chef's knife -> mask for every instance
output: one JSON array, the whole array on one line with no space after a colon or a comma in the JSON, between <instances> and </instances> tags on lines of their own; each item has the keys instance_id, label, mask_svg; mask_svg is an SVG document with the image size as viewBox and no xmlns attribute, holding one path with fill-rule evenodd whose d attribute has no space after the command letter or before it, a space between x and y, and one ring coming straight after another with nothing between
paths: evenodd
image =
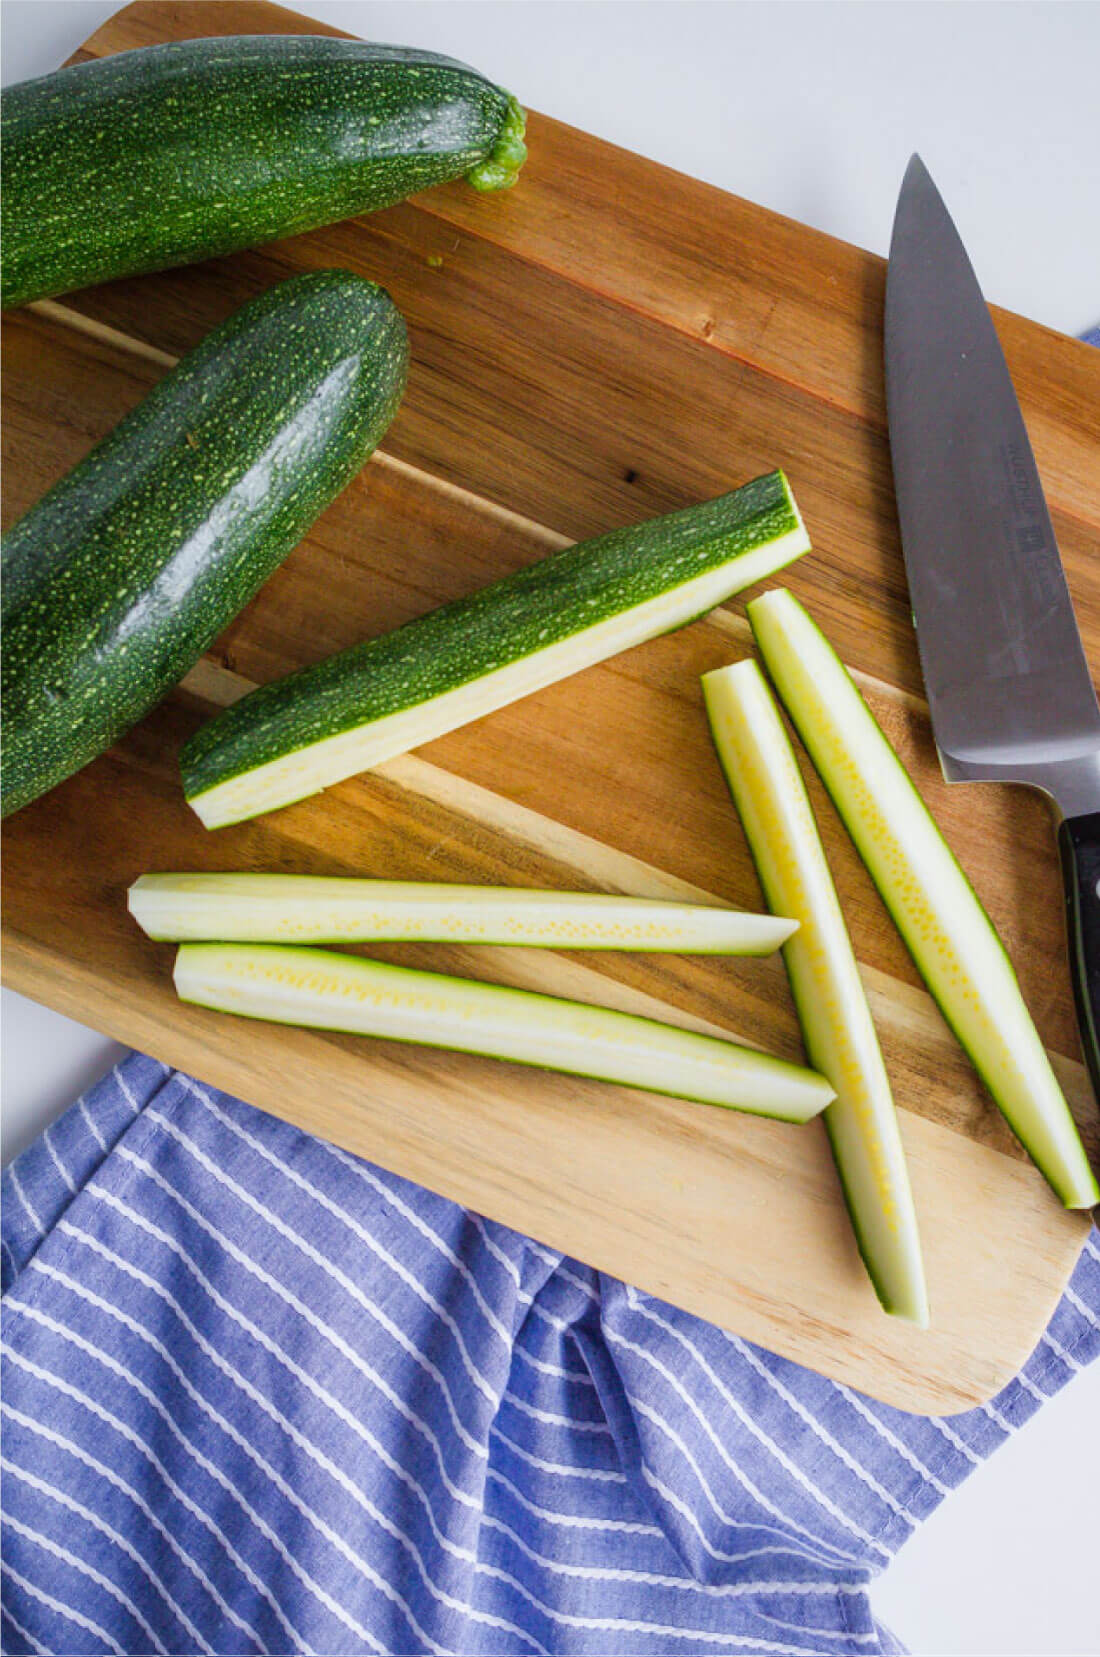
<instances>
[{"instance_id":1,"label":"chef's knife","mask_svg":"<svg viewBox=\"0 0 1100 1657\"><path fill-rule=\"evenodd\" d=\"M958 233L925 166L914 154L903 181L893 229L886 288L885 349L889 436L907 576L934 733L947 781L997 780L1029 784L1050 794L1061 817L1058 833L1067 908L1070 959L1081 1039L1095 1091L1100 1099L1100 714L1028 435L991 316Z\"/></svg>"}]
</instances>

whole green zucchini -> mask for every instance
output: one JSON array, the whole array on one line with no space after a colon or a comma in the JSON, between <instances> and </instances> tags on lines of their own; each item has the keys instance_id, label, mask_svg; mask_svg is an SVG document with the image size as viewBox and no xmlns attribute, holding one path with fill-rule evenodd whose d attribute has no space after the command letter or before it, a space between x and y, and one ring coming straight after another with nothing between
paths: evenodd
<instances>
[{"instance_id":1,"label":"whole green zucchini","mask_svg":"<svg viewBox=\"0 0 1100 1657\"><path fill-rule=\"evenodd\" d=\"M19 808L90 761L133 725L183 676L298 542L320 512L359 470L395 414L404 386L408 350L403 320L385 291L350 272L328 271L301 276L271 288L231 315L178 364L133 412L14 526L2 544L3 814Z\"/></svg>"},{"instance_id":2,"label":"whole green zucchini","mask_svg":"<svg viewBox=\"0 0 1100 1657\"><path fill-rule=\"evenodd\" d=\"M5 90L2 111L3 202L0 286L5 307L112 279L225 254L382 207L434 184L465 175L477 189L510 186L524 160L524 114L511 96L462 63L429 52L314 36L242 36L168 43L81 64Z\"/></svg>"}]
</instances>

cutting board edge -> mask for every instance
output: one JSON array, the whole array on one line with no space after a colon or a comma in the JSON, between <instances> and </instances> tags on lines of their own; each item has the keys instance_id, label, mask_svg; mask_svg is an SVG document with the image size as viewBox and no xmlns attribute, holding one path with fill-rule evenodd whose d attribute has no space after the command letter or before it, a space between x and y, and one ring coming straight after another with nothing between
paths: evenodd
<instances>
[{"instance_id":1,"label":"cutting board edge","mask_svg":"<svg viewBox=\"0 0 1100 1657\"><path fill-rule=\"evenodd\" d=\"M1064 1274L1052 1286L1009 1354L986 1361L986 1383L969 1386L928 1378L914 1378L903 1372L904 1384L898 1388L869 1387L858 1363L825 1366L809 1364L820 1374L853 1387L880 1403L924 1416L948 1415L989 1403L1019 1371L1038 1342L1071 1277L1080 1248L1070 1251L1067 1243ZM29 942L5 927L1 979L7 988L87 1024L112 1040L140 1051L142 1043L127 1026L126 1014L106 1004L89 1010L88 1000L66 995L64 983ZM196 1066L190 1038L171 1031L157 1056L172 1066L200 1079L234 1097L243 1097L238 1079L225 1072L226 1062L215 1049L205 1048L201 1066ZM353 1131L331 1142L404 1178L410 1177L388 1163L386 1148ZM302 1124L282 1109L277 1095L269 1097L263 1087L245 1101L297 1127ZM774 1339L774 1350L798 1363L807 1360L788 1339ZM895 1376L898 1372L885 1359L874 1371L874 1375ZM758 1342L760 1335L736 1329L736 1318L728 1326L732 1332ZM648 1291L643 1281L634 1286L666 1300L659 1287ZM562 1247L551 1236L537 1239L552 1249ZM460 1197L432 1186L446 1200L461 1201ZM714 1323L718 1320L689 1306L683 1308ZM345 1118L354 1130L360 1120L353 1115ZM1081 1242L1088 1233L1088 1222L1082 1221ZM499 1222L516 1228L514 1217Z\"/></svg>"}]
</instances>

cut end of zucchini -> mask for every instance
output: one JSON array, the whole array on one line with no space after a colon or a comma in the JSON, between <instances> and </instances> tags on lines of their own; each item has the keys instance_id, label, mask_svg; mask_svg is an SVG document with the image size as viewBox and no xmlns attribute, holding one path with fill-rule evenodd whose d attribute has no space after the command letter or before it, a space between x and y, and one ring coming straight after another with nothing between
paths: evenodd
<instances>
[{"instance_id":1,"label":"cut end of zucchini","mask_svg":"<svg viewBox=\"0 0 1100 1657\"><path fill-rule=\"evenodd\" d=\"M181 999L225 1012L272 1021L465 1051L798 1123L816 1117L835 1096L831 1085L819 1074L730 1041L675 1028L646 1018L540 994L404 968L319 949L249 944L183 944L178 951L173 979Z\"/></svg>"},{"instance_id":2,"label":"cut end of zucchini","mask_svg":"<svg viewBox=\"0 0 1100 1657\"><path fill-rule=\"evenodd\" d=\"M490 155L466 174L467 183L480 192L491 192L510 188L515 184L528 153L524 140L526 123L525 113L515 98L509 94L506 116L497 141Z\"/></svg>"}]
</instances>

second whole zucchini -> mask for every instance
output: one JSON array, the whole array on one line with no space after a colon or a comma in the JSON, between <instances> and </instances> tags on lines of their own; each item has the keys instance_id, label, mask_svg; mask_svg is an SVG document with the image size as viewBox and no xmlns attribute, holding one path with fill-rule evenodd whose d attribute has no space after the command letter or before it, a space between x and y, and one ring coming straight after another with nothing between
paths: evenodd
<instances>
[{"instance_id":1,"label":"second whole zucchini","mask_svg":"<svg viewBox=\"0 0 1100 1657\"><path fill-rule=\"evenodd\" d=\"M360 469L390 423L404 389L408 347L403 319L381 287L344 271L326 271L298 277L269 289L234 313L194 348L108 436L13 527L3 542L3 813L20 808L97 756L143 716L191 667L301 539L319 513Z\"/></svg>"},{"instance_id":2,"label":"second whole zucchini","mask_svg":"<svg viewBox=\"0 0 1100 1657\"><path fill-rule=\"evenodd\" d=\"M465 175L477 189L496 189L512 184L525 156L523 112L508 94L469 67L429 52L318 36L271 35L189 40L127 51L9 87L3 96L3 230L0 254L3 305L12 306L107 280L219 256L383 207L431 185Z\"/></svg>"}]
</instances>

